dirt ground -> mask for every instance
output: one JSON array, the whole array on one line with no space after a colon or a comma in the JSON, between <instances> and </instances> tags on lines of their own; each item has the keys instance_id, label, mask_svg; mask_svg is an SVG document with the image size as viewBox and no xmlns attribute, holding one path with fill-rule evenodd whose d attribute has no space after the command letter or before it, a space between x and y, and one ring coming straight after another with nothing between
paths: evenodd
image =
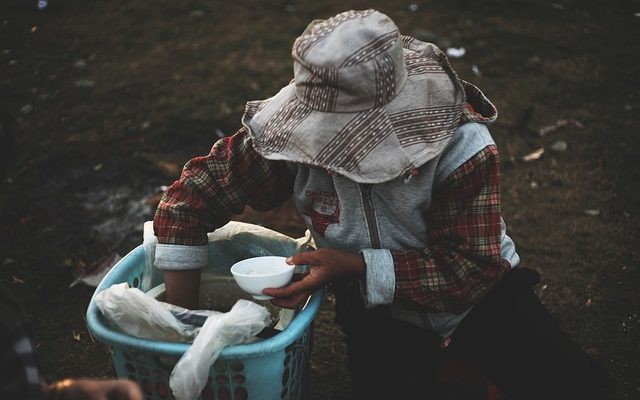
<instances>
[{"instance_id":1,"label":"dirt ground","mask_svg":"<svg viewBox=\"0 0 640 400\"><path fill-rule=\"evenodd\" d=\"M499 119L491 128L503 161L503 213L524 265L542 272L538 293L571 335L607 368L615 384L610 399L640 398L640 237L640 133L640 51L640 1L607 1L461 0L439 1L321 1L113 0L51 0L39 11L37 1L3 0L0 5L0 108L4 118L13 122L15 144L0 142L0 161L8 166L0 188L0 282L23 301L34 331L38 360L47 378L114 376L106 347L90 338L83 317L93 289L82 284L69 288L74 272L91 266L115 252L123 255L142 242L141 224L150 218L162 187L176 179L185 160L206 152L215 139L238 128L245 101L269 97L292 78L290 47L309 21L349 9L376 8L391 16L403 32L448 48L465 48L466 54L451 61L461 77L480 86L499 108ZM311 369L314 399L348 399L349 379L339 332L332 323L331 303L326 303L317 319ZM297 236L304 230L290 206L265 214L247 212L242 218ZM525 156L544 148L542 157Z\"/></svg>"}]
</instances>

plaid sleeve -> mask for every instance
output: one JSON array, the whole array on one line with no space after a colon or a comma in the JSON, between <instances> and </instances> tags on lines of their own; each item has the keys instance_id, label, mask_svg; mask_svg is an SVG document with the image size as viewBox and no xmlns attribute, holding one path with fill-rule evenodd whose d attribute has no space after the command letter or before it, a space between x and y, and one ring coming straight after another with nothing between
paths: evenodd
<instances>
[{"instance_id":1,"label":"plaid sleeve","mask_svg":"<svg viewBox=\"0 0 640 400\"><path fill-rule=\"evenodd\" d=\"M510 267L509 263L500 256L501 237L500 210L500 172L498 154L495 145L489 145L455 170L436 191L428 214L429 246L422 250L392 251L396 278L396 300L410 307L439 312L462 312L479 301Z\"/></svg>"},{"instance_id":2,"label":"plaid sleeve","mask_svg":"<svg viewBox=\"0 0 640 400\"><path fill-rule=\"evenodd\" d=\"M292 190L293 178L283 162L266 160L253 147L251 138L246 129L242 128L232 136L222 139L215 143L207 156L193 158L185 165L180 178L169 187L163 196L156 211L154 219L154 231L160 244L191 245L206 245L208 233L227 223L234 214L241 214L247 205L258 211L265 211L281 205L290 197Z\"/></svg>"}]
</instances>

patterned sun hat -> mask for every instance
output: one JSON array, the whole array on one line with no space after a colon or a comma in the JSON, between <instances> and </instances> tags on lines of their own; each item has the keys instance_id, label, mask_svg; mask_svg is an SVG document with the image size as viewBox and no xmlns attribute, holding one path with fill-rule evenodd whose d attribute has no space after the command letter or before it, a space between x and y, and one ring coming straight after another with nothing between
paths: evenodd
<instances>
[{"instance_id":1,"label":"patterned sun hat","mask_svg":"<svg viewBox=\"0 0 640 400\"><path fill-rule=\"evenodd\" d=\"M360 183L380 183L396 178L420 166L440 154L464 117L465 90L442 51L434 45L401 35L393 20L376 10L355 11L351 10L327 19L312 22L293 44L294 80L269 99L248 102L242 122L252 136L256 150L266 159L291 161L320 167Z\"/></svg>"}]
</instances>

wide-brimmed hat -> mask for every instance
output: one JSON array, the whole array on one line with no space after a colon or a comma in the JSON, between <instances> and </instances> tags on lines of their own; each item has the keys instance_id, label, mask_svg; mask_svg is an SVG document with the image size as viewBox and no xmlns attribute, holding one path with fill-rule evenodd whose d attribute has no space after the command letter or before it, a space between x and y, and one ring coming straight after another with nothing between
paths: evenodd
<instances>
[{"instance_id":1,"label":"wide-brimmed hat","mask_svg":"<svg viewBox=\"0 0 640 400\"><path fill-rule=\"evenodd\" d=\"M374 10L344 12L326 20L313 21L293 45L294 79L271 99L248 102L242 121L252 137L255 149L266 159L291 161L321 167L360 183L380 183L396 178L420 166L440 154L465 116L465 82L459 80L442 51L434 45L401 35L393 21L385 15Z\"/></svg>"}]
</instances>

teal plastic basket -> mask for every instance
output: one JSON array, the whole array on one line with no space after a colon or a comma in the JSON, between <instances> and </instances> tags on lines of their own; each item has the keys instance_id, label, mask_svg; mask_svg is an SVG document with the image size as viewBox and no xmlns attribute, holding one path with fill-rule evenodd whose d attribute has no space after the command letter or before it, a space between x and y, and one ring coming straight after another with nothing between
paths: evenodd
<instances>
[{"instance_id":1,"label":"teal plastic basket","mask_svg":"<svg viewBox=\"0 0 640 400\"><path fill-rule=\"evenodd\" d=\"M324 289L313 294L306 305L283 331L272 337L258 342L230 346L224 349L210 370L208 381L200 396L202 400L221 399L300 399L309 397L309 356L312 338L313 320L322 302ZM92 297L87 312L87 326L93 337L110 348L116 376L138 382L146 399L173 399L169 386L169 378L174 366L188 348L189 344L150 340L133 337L112 329L101 314ZM138 246L117 263L96 289L97 293L115 284L126 282L132 287L140 287L145 269L145 254L143 246Z\"/></svg>"}]
</instances>

